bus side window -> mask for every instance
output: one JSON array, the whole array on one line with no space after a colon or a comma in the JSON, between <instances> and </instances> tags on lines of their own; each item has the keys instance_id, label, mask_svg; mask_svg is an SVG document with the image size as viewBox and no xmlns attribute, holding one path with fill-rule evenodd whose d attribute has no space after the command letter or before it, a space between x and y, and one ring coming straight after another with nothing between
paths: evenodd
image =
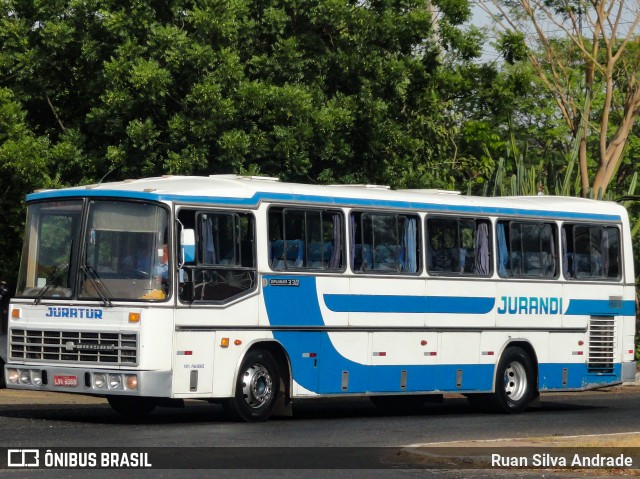
<instances>
[{"instance_id":1,"label":"bus side window","mask_svg":"<svg viewBox=\"0 0 640 479\"><path fill-rule=\"evenodd\" d=\"M392 272L413 274L419 271L419 258L418 217L411 215L379 213L353 213L350 217L350 235L351 267L354 272Z\"/></svg>"},{"instance_id":2,"label":"bus side window","mask_svg":"<svg viewBox=\"0 0 640 479\"><path fill-rule=\"evenodd\" d=\"M498 245L498 272L501 277L532 277L553 278L557 276L556 231L555 225L550 223L528 222L515 222L499 221L496 230Z\"/></svg>"},{"instance_id":3,"label":"bus side window","mask_svg":"<svg viewBox=\"0 0 640 479\"><path fill-rule=\"evenodd\" d=\"M182 263L182 254L181 256L180 285L180 297L182 301L225 302L254 290L255 285L255 256L254 249L255 228L253 215L247 212L213 211L182 209L178 215L181 231L195 231L195 256L191 261Z\"/></svg>"},{"instance_id":4,"label":"bus side window","mask_svg":"<svg viewBox=\"0 0 640 479\"><path fill-rule=\"evenodd\" d=\"M566 277L573 279L618 279L621 273L620 246L620 234L618 228L598 225L578 225L564 224L562 231L563 263L563 271Z\"/></svg>"},{"instance_id":5,"label":"bus side window","mask_svg":"<svg viewBox=\"0 0 640 479\"><path fill-rule=\"evenodd\" d=\"M269 263L272 269L277 271L293 269L332 270L343 269L343 237L342 216L341 212L315 209L281 208L270 208L269 215Z\"/></svg>"},{"instance_id":6,"label":"bus side window","mask_svg":"<svg viewBox=\"0 0 640 479\"><path fill-rule=\"evenodd\" d=\"M429 273L437 275L442 274L481 276L488 276L491 270L490 263L490 252L489 221L483 219L449 218L433 217L427 219L427 260Z\"/></svg>"}]
</instances>

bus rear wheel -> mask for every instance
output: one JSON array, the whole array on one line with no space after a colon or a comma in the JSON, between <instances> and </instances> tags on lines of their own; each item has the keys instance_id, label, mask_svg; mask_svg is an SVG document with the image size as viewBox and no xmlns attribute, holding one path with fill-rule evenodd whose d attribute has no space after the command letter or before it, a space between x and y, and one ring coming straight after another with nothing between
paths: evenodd
<instances>
[{"instance_id":1,"label":"bus rear wheel","mask_svg":"<svg viewBox=\"0 0 640 479\"><path fill-rule=\"evenodd\" d=\"M277 365L273 357L267 350L253 350L246 354L238 372L234 397L225 402L225 410L235 418L250 422L264 421L269 418L274 409L279 392L280 382Z\"/></svg>"},{"instance_id":2,"label":"bus rear wheel","mask_svg":"<svg viewBox=\"0 0 640 479\"><path fill-rule=\"evenodd\" d=\"M157 399L152 398L129 396L108 396L107 399L109 404L116 412L130 420L142 419L152 412L156 407L158 403Z\"/></svg>"},{"instance_id":3,"label":"bus rear wheel","mask_svg":"<svg viewBox=\"0 0 640 479\"><path fill-rule=\"evenodd\" d=\"M501 412L508 413L518 413L523 411L527 408L533 397L535 388L535 377L533 363L528 353L523 349L519 347L510 347L503 354L497 366L496 375L495 392L493 396L494 403Z\"/></svg>"}]
</instances>

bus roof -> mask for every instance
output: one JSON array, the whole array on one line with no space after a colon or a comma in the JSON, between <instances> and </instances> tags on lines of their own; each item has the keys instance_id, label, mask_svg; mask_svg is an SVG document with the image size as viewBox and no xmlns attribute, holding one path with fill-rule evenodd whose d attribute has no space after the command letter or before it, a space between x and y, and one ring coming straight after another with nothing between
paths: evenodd
<instances>
[{"instance_id":1,"label":"bus roof","mask_svg":"<svg viewBox=\"0 0 640 479\"><path fill-rule=\"evenodd\" d=\"M281 182L274 178L237 176L233 175L189 176L166 176L34 192L26 197L28 202L55 198L86 197L130 198L154 201L170 201L182 203L207 203L233 206L256 207L264 201L359 207L392 208L495 215L515 215L574 218L592 218L600 220L619 221L627 216L624 207L615 203L571 197L549 196L484 197L460 195L456 192L437 190L392 190L387 187L376 185L312 185Z\"/></svg>"}]
</instances>

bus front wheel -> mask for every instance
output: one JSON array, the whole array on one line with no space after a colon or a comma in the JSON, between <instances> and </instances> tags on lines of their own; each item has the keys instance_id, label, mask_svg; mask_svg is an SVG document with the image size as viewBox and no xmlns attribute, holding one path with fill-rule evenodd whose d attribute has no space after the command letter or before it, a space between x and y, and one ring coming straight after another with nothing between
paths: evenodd
<instances>
[{"instance_id":1,"label":"bus front wheel","mask_svg":"<svg viewBox=\"0 0 640 479\"><path fill-rule=\"evenodd\" d=\"M269 418L275 406L279 391L280 382L277 365L272 355L264 350L254 350L247 353L239 369L236 383L235 396L225 403L225 408L233 417L249 422L263 421Z\"/></svg>"},{"instance_id":2,"label":"bus front wheel","mask_svg":"<svg viewBox=\"0 0 640 479\"><path fill-rule=\"evenodd\" d=\"M526 409L533 397L535 386L535 377L533 363L528 353L523 349L519 347L510 347L503 354L497 366L496 375L495 393L493 398L496 405L500 411L507 413L519 413Z\"/></svg>"}]
</instances>

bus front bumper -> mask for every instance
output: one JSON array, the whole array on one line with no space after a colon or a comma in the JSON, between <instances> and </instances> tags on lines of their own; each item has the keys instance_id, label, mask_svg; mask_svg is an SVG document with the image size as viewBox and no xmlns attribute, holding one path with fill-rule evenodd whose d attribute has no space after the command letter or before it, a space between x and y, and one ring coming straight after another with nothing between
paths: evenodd
<instances>
[{"instance_id":1,"label":"bus front bumper","mask_svg":"<svg viewBox=\"0 0 640 479\"><path fill-rule=\"evenodd\" d=\"M23 389L74 393L99 396L116 395L142 396L149 397L169 397L171 393L172 371L105 370L77 367L71 368L67 367L7 364L4 366L7 389Z\"/></svg>"}]
</instances>

